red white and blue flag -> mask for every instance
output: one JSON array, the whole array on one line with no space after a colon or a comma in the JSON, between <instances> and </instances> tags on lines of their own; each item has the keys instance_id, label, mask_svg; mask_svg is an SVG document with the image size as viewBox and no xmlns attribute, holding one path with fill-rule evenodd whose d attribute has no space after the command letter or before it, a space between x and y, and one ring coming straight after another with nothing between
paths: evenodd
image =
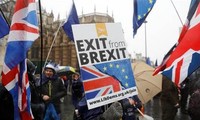
<instances>
[{"instance_id":1,"label":"red white and blue flag","mask_svg":"<svg viewBox=\"0 0 200 120\"><path fill-rule=\"evenodd\" d=\"M190 6L190 8L188 14L186 23L183 27L178 41L170 50L165 56L161 65L156 68L154 74L154 75L160 72L164 75L166 76L178 85L184 81L186 77L190 75L191 74L200 66L200 33L200 5L199 0L192 0Z\"/></svg>"},{"instance_id":2,"label":"red white and blue flag","mask_svg":"<svg viewBox=\"0 0 200 120\"><path fill-rule=\"evenodd\" d=\"M93 99L97 97L99 97L116 92L123 90L118 80L113 77L106 74L100 71L93 66L83 66L85 67L81 67L81 73L84 86L85 94L87 100Z\"/></svg>"},{"instance_id":3,"label":"red white and blue flag","mask_svg":"<svg viewBox=\"0 0 200 120\"><path fill-rule=\"evenodd\" d=\"M11 94L13 98L14 106L14 116L15 120L32 120L33 116L32 115L30 103L31 101L31 96L30 89L27 72L26 56L27 52L32 45L33 42L39 37L38 22L37 16L36 5L35 0L17 0L16 3L9 34L6 51L3 68L2 77L2 82L5 87Z\"/></svg>"}]
</instances>

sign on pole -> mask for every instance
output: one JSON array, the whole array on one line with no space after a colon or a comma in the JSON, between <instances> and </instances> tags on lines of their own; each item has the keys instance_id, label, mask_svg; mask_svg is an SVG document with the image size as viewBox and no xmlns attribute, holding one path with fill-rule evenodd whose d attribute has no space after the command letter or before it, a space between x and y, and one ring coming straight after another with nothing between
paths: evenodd
<instances>
[{"instance_id":1,"label":"sign on pole","mask_svg":"<svg viewBox=\"0 0 200 120\"><path fill-rule=\"evenodd\" d=\"M89 109L95 108L107 104L138 94L134 78L130 60L126 49L126 45L123 34L123 31L120 23L97 23L95 24L80 24L72 26L74 36L74 40L76 48L81 75L81 77L84 86L85 96L87 100L87 104Z\"/></svg>"}]
</instances>

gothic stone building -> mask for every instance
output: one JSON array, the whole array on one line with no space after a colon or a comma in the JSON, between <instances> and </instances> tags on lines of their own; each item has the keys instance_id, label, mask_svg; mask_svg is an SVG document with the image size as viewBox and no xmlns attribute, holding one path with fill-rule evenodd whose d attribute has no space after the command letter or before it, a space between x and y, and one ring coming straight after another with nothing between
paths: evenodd
<instances>
[{"instance_id":1,"label":"gothic stone building","mask_svg":"<svg viewBox=\"0 0 200 120\"><path fill-rule=\"evenodd\" d=\"M71 66L77 69L79 69L76 52L75 47L75 45L64 32L64 31L60 25L62 24L60 19L58 14L57 20L54 19L54 17L53 12L49 13L47 13L45 9L42 8L42 30L43 28L42 35L42 44L41 41L41 36L34 42L31 48L28 53L28 57L37 67L38 68L37 73L40 73L41 63L43 64L49 55L48 60L50 60L54 61L62 66ZM99 13L94 10L94 12L89 14L83 14L79 16L79 20L81 24L96 23L113 23L114 21L113 17L109 16L108 13ZM12 16L14 10L15 0L2 0L1 8L9 23L11 23ZM55 43L51 44L54 40L55 38ZM53 45L51 50L50 51L51 45ZM39 11L38 14L38 18L40 18L39 15ZM42 54L42 59L41 57Z\"/></svg>"},{"instance_id":2,"label":"gothic stone building","mask_svg":"<svg viewBox=\"0 0 200 120\"><path fill-rule=\"evenodd\" d=\"M76 51L74 42L72 42L66 34L65 34L63 29L59 27L61 23L60 24L59 16L58 18L55 22L54 20L53 22L54 18L53 14L48 15L50 16L45 16L45 18L43 18L43 24L44 22L43 29L43 44L42 48L43 54L43 63L44 63L48 55L48 60L52 60L58 63L62 66L71 66L77 69L78 70L79 68ZM83 15L79 16L79 20L81 24L96 23L107 23L112 22L113 24L114 20L113 17L112 17L107 14L100 13L94 12L95 13L85 14L81 14ZM41 56L41 38L38 38L38 39L33 45L31 49L28 54L28 58L32 60L37 66L40 66ZM52 43L55 38L55 42L53 45L52 49L50 50Z\"/></svg>"}]
</instances>

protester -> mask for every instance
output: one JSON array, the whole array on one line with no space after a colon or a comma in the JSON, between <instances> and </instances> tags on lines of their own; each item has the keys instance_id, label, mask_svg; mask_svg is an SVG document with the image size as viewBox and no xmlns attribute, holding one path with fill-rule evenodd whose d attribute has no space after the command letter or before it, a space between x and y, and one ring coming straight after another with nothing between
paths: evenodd
<instances>
[{"instance_id":1,"label":"protester","mask_svg":"<svg viewBox=\"0 0 200 120\"><path fill-rule=\"evenodd\" d=\"M74 74L71 74L67 76L67 87L68 89L67 88L68 93L71 93L72 87L72 75Z\"/></svg>"},{"instance_id":2,"label":"protester","mask_svg":"<svg viewBox=\"0 0 200 120\"><path fill-rule=\"evenodd\" d=\"M188 111L189 114L191 118L191 120L199 120L200 118L200 89L196 89L192 95L191 96L189 100Z\"/></svg>"},{"instance_id":3,"label":"protester","mask_svg":"<svg viewBox=\"0 0 200 120\"><path fill-rule=\"evenodd\" d=\"M61 111L60 106L61 103L60 98L61 98L68 94L67 93L66 89L63 83L62 84L62 80L58 78L58 76L56 74L55 68L56 66L54 62L52 62L48 63L45 67L44 72L42 76L42 81L40 81L41 85L40 87L41 91L42 98L44 101L47 107L45 108L52 108L52 103L58 115L60 115ZM46 114L45 115L46 117Z\"/></svg>"},{"instance_id":4,"label":"protester","mask_svg":"<svg viewBox=\"0 0 200 120\"><path fill-rule=\"evenodd\" d=\"M198 78L195 82L193 86L193 89L192 94L198 89L200 89L200 78Z\"/></svg>"},{"instance_id":5,"label":"protester","mask_svg":"<svg viewBox=\"0 0 200 120\"><path fill-rule=\"evenodd\" d=\"M61 77L60 75L61 80L62 80L64 85L67 90L68 88L68 77L66 75L62 75Z\"/></svg>"},{"instance_id":6,"label":"protester","mask_svg":"<svg viewBox=\"0 0 200 120\"><path fill-rule=\"evenodd\" d=\"M189 77L190 81L189 91L190 97L194 92L194 91L198 89L199 87L200 89L200 68L197 69L197 70L192 73Z\"/></svg>"},{"instance_id":7,"label":"protester","mask_svg":"<svg viewBox=\"0 0 200 120\"><path fill-rule=\"evenodd\" d=\"M162 81L162 89L161 96L160 100L161 99L162 115L162 120L174 120L177 112L177 109L180 107L179 102L179 94L178 87L170 80L165 76L163 74Z\"/></svg>"},{"instance_id":8,"label":"protester","mask_svg":"<svg viewBox=\"0 0 200 120\"><path fill-rule=\"evenodd\" d=\"M103 114L103 108L101 107L94 108L89 110L87 104L85 96L83 96L83 98L79 101L77 105L77 109L75 110L73 120L102 120L100 119L104 120L101 115ZM114 120L113 118L112 120Z\"/></svg>"},{"instance_id":9,"label":"protester","mask_svg":"<svg viewBox=\"0 0 200 120\"><path fill-rule=\"evenodd\" d=\"M13 100L11 95L8 91L2 84L0 81L0 120L14 120L14 109Z\"/></svg>"},{"instance_id":10,"label":"protester","mask_svg":"<svg viewBox=\"0 0 200 120\"><path fill-rule=\"evenodd\" d=\"M27 61L27 70L29 81L31 92L31 107L34 118L34 120L43 120L45 109L45 105L43 101L40 92L39 94L39 89L37 88L38 86L36 85L36 81L37 83L35 76L34 78L35 69L36 71L36 67L28 58Z\"/></svg>"},{"instance_id":11,"label":"protester","mask_svg":"<svg viewBox=\"0 0 200 120\"><path fill-rule=\"evenodd\" d=\"M137 116L136 113L138 113L137 109L141 109L142 108L142 104L140 100L136 94L135 96L134 96L130 98L124 99L120 101L121 104L123 109L123 113L122 120L137 120Z\"/></svg>"},{"instance_id":12,"label":"protester","mask_svg":"<svg viewBox=\"0 0 200 120\"><path fill-rule=\"evenodd\" d=\"M81 100L84 94L83 85L82 81L80 79L80 74L77 72L73 74L72 77L72 101L75 108L76 110L77 108L78 102Z\"/></svg>"},{"instance_id":13,"label":"protester","mask_svg":"<svg viewBox=\"0 0 200 120\"><path fill-rule=\"evenodd\" d=\"M190 80L188 76L180 85L181 100L180 101L181 112L185 114L189 113L187 111L187 104L189 93Z\"/></svg>"},{"instance_id":14,"label":"protester","mask_svg":"<svg viewBox=\"0 0 200 120\"><path fill-rule=\"evenodd\" d=\"M101 115L100 116L101 119L106 120L121 120L123 115L123 110L122 106L120 102L114 102L114 103L107 105L110 106L106 109L104 109L104 113Z\"/></svg>"},{"instance_id":15,"label":"protester","mask_svg":"<svg viewBox=\"0 0 200 120\"><path fill-rule=\"evenodd\" d=\"M142 106L142 104L140 100L136 94L135 96L118 101L120 102L115 102L110 105L109 105L108 109L105 110L105 111L100 118L102 118L106 120L112 120L110 119L115 120L138 120L138 115L140 114L138 110L141 110Z\"/></svg>"}]
</instances>

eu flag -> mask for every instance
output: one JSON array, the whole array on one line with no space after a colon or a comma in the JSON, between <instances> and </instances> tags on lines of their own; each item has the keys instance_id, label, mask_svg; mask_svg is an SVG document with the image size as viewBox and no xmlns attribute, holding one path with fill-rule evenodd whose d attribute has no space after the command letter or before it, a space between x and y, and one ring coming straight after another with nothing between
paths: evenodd
<instances>
[{"instance_id":1,"label":"eu flag","mask_svg":"<svg viewBox=\"0 0 200 120\"><path fill-rule=\"evenodd\" d=\"M0 13L0 40L2 38L9 33L9 26L2 15Z\"/></svg>"},{"instance_id":2,"label":"eu flag","mask_svg":"<svg viewBox=\"0 0 200 120\"><path fill-rule=\"evenodd\" d=\"M135 80L133 74L130 60L128 59L124 59L126 60L122 60L116 61L100 64L95 65L95 67L101 71L102 72L111 76L115 78L120 82L122 87L125 89L137 86L135 84Z\"/></svg>"},{"instance_id":3,"label":"eu flag","mask_svg":"<svg viewBox=\"0 0 200 120\"><path fill-rule=\"evenodd\" d=\"M133 22L133 37L137 32L137 30L142 24L145 20L148 14L149 14L153 7L156 1L157 0L134 0L134 7Z\"/></svg>"}]
</instances>

